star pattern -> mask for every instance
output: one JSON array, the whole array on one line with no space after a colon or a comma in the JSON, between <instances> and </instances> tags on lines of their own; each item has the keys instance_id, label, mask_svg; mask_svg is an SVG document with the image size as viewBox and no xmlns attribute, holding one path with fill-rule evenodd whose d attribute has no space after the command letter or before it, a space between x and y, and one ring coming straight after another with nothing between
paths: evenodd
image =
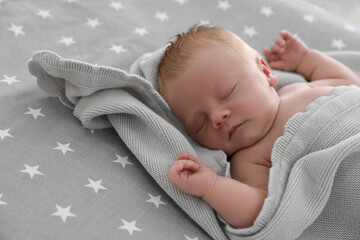
<instances>
[{"instance_id":1,"label":"star pattern","mask_svg":"<svg viewBox=\"0 0 360 240\"><path fill-rule=\"evenodd\" d=\"M13 138L13 136L9 133L10 129L1 130L0 128L0 137L2 141L3 139L4 141L5 137L9 137Z\"/></svg>"},{"instance_id":2,"label":"star pattern","mask_svg":"<svg viewBox=\"0 0 360 240\"><path fill-rule=\"evenodd\" d=\"M304 20L305 21L309 23L314 23L312 22L316 21L316 19L313 15L309 14L305 14L303 18Z\"/></svg>"},{"instance_id":3,"label":"star pattern","mask_svg":"<svg viewBox=\"0 0 360 240\"><path fill-rule=\"evenodd\" d=\"M157 207L155 208L159 208L159 205L164 204L162 205L166 205L166 203L164 203L164 202L159 199L161 199L161 195L160 195L156 197L155 197L149 193L148 196L149 194L150 199L146 200L146 202L154 203L153 204Z\"/></svg>"},{"instance_id":4,"label":"star pattern","mask_svg":"<svg viewBox=\"0 0 360 240\"><path fill-rule=\"evenodd\" d=\"M169 17L166 12L159 12L157 11L154 17L157 19L158 19L163 22L164 21L169 19Z\"/></svg>"},{"instance_id":5,"label":"star pattern","mask_svg":"<svg viewBox=\"0 0 360 240\"><path fill-rule=\"evenodd\" d=\"M50 11L49 10L45 10L39 9L36 14L37 15L43 18L44 19L52 18L53 17Z\"/></svg>"},{"instance_id":6,"label":"star pattern","mask_svg":"<svg viewBox=\"0 0 360 240\"><path fill-rule=\"evenodd\" d=\"M83 186L91 188L93 188L93 189L97 195L97 192L98 194L99 189L107 190L107 188L105 188L105 187L101 185L102 181L102 179L98 180L99 181L95 181L93 180L88 178L89 184Z\"/></svg>"},{"instance_id":7,"label":"star pattern","mask_svg":"<svg viewBox=\"0 0 360 240\"><path fill-rule=\"evenodd\" d=\"M142 231L141 229L136 226L136 221L128 222L126 220L122 219L123 225L118 228L120 229L127 230L131 236L132 234L133 236L134 231Z\"/></svg>"},{"instance_id":8,"label":"star pattern","mask_svg":"<svg viewBox=\"0 0 360 240\"><path fill-rule=\"evenodd\" d=\"M123 52L127 52L127 50L122 46L124 45L118 45L112 44L112 47L108 49L111 51L114 51L117 55Z\"/></svg>"},{"instance_id":9,"label":"star pattern","mask_svg":"<svg viewBox=\"0 0 360 240\"><path fill-rule=\"evenodd\" d=\"M255 29L254 27L249 27L245 26L244 29L243 33L249 36L250 37L252 37L258 34L258 33Z\"/></svg>"},{"instance_id":10,"label":"star pattern","mask_svg":"<svg viewBox=\"0 0 360 240\"><path fill-rule=\"evenodd\" d=\"M116 155L117 159L112 162L119 163L120 163L123 168L127 167L125 166L128 165L133 165L132 163L128 161L128 156L126 156L122 157L117 154Z\"/></svg>"},{"instance_id":11,"label":"star pattern","mask_svg":"<svg viewBox=\"0 0 360 240\"><path fill-rule=\"evenodd\" d=\"M117 11L121 10L119 9L124 9L124 7L121 2L116 2L112 1L110 5L108 6L116 10Z\"/></svg>"},{"instance_id":12,"label":"star pattern","mask_svg":"<svg viewBox=\"0 0 360 240\"><path fill-rule=\"evenodd\" d=\"M88 18L86 23L85 24L93 28L97 28L96 27L101 25L101 24L98 19L99 18L92 19Z\"/></svg>"},{"instance_id":13,"label":"star pattern","mask_svg":"<svg viewBox=\"0 0 360 240\"><path fill-rule=\"evenodd\" d=\"M58 146L52 149L60 150L63 154L64 156L68 151L73 152L75 151L69 147L70 145L70 143L64 144L57 142L57 144Z\"/></svg>"},{"instance_id":14,"label":"star pattern","mask_svg":"<svg viewBox=\"0 0 360 240\"><path fill-rule=\"evenodd\" d=\"M23 26L21 25L16 25L12 23L11 25L12 26L7 29L12 32L13 32L16 37L20 35L25 35L25 32L23 30Z\"/></svg>"},{"instance_id":15,"label":"star pattern","mask_svg":"<svg viewBox=\"0 0 360 240\"><path fill-rule=\"evenodd\" d=\"M25 164L24 163L25 169L21 170L20 172L24 173L28 173L31 179L36 175L45 175L42 173L38 170L39 166L40 165L34 166L32 167Z\"/></svg>"},{"instance_id":16,"label":"star pattern","mask_svg":"<svg viewBox=\"0 0 360 240\"><path fill-rule=\"evenodd\" d=\"M332 39L332 43L331 46L337 48L339 50L341 50L346 47L346 44L344 43L342 39Z\"/></svg>"},{"instance_id":17,"label":"star pattern","mask_svg":"<svg viewBox=\"0 0 360 240\"><path fill-rule=\"evenodd\" d=\"M262 6L261 9L260 13L266 16L267 17L269 17L274 14L274 12L271 7L268 6L264 7L266 6Z\"/></svg>"},{"instance_id":18,"label":"star pattern","mask_svg":"<svg viewBox=\"0 0 360 240\"><path fill-rule=\"evenodd\" d=\"M74 37L61 37L61 41L60 39L59 43L62 43L66 45L66 46L70 46L72 44L76 44L76 41L72 38Z\"/></svg>"},{"instance_id":19,"label":"star pattern","mask_svg":"<svg viewBox=\"0 0 360 240\"><path fill-rule=\"evenodd\" d=\"M12 85L13 83L20 82L20 81L16 79L16 76L12 76L10 77L4 74L3 77L4 75L4 79L0 80L0 82L3 82L9 84L7 85Z\"/></svg>"},{"instance_id":20,"label":"star pattern","mask_svg":"<svg viewBox=\"0 0 360 240\"><path fill-rule=\"evenodd\" d=\"M117 175L128 176L129 182L121 182L109 175L103 173L101 169L94 169L93 162L86 169L80 162L93 161L94 150L83 151L70 133L65 131L60 136L45 133L38 138L29 134L39 130L46 123L51 122L63 130L70 125L64 121L60 123L53 120L60 117L60 112L52 112L47 101L39 101L28 94L13 94L22 99L15 98L11 95L20 89L20 93L33 93L34 83L30 86L30 77L23 65L25 58L19 60L17 55L29 58L28 52L24 56L23 45L26 40L26 48L36 50L40 46L48 47L56 52L65 51L64 55L82 54L80 46L90 51L101 49L101 58L134 57L137 49L144 47L136 45L139 41L146 42L169 28L163 26L181 27L186 28L187 20L204 24L213 24L217 26L228 26L218 16L235 18L233 14L244 14L244 9L239 9L236 0L218 0L208 3L214 14L209 16L203 8L194 16L187 15L186 11L192 12L192 5L197 1L181 0L172 0L159 4L155 1L151 3L151 8L147 9L146 15L137 16L136 21L123 22L131 8L139 8L130 1L106 1L101 9L89 9L75 16L69 25L66 14L61 14L63 9L71 9L71 13L92 2L85 0L59 0L47 6L31 2L31 8L21 8L21 1L9 5L10 0L0 0L0 13L3 25L0 33L7 46L13 47L13 58L10 62L16 61L19 66L13 64L5 65L0 71L0 96L11 108L11 118L7 117L8 113L0 108L0 148L0 160L14 162L15 166L12 170L6 169L6 176L12 174L19 180L16 184L36 194L38 193L36 187L48 187L45 183L52 182L52 170L56 169L56 177L71 178L71 180L59 180L55 193L46 204L51 207L45 213L47 222L58 225L50 225L51 229L59 229L77 222L93 221L79 209L89 202L95 206L110 204L122 207L114 209L120 217L112 224L120 239L135 239L142 234L151 237L147 232L153 225L159 224L158 217L172 207L171 201L165 193L155 188L150 190L145 187L131 184L140 184L131 177L142 177L137 170L141 167L136 158L131 158L121 146L118 154L106 152L101 166L105 166L107 173L113 168ZM314 10L291 16L268 1L255 4L248 21L238 21L236 27L242 37L253 38L249 41L265 38L267 33L257 19L265 20L267 24L281 18L282 27L290 26L283 19L290 17L295 21L305 24L308 28L288 29L295 31L308 42L306 31L310 31L310 26L322 26L323 19ZM325 50L352 50L353 44L342 31L333 33L323 41ZM0 188L0 210L8 210L21 202L13 200L14 195L5 188ZM204 239L198 233L179 225L180 233L173 237L177 239L195 240ZM2 149L13 149L19 152L24 151L29 152L41 149L36 157L2 156ZM120 201L114 203L108 200L113 198L109 197L117 186L122 190L131 185L135 189L136 195L123 191L119 197ZM103 131L83 129L87 137L98 140ZM67 165L51 165L56 163L65 164L74 164L75 169L80 166L82 171L76 171L77 178L72 179L74 172L64 170ZM342 27L350 34L359 34L359 29L355 26L347 24ZM79 202L79 197L75 191L84 192L89 199ZM73 161L52 161L53 154ZM19 5L19 13L7 9L10 5ZM57 29L56 23L66 23L66 27ZM35 213L39 209L32 209L23 214ZM27 20L15 17L24 13ZM65 144L56 141L62 138L67 139ZM34 38L35 33L44 36L48 33L42 40L42 37ZM153 224L143 220L148 218L152 219ZM182 21L178 20L180 14L184 17ZM10 14L14 16L10 19L5 16ZM14 184L14 192L19 191ZM25 127L20 129L18 122ZM103 32L112 32L109 36ZM13 98L6 102L6 97ZM12 118L15 112L17 113L16 118ZM51 32L50 27L57 30ZM23 89L30 87L28 92ZM82 35L87 31L89 35ZM20 145L21 141L27 145ZM75 156L80 155L81 160ZM154 50L143 48L147 51ZM156 215L150 216L155 211ZM151 186L156 184L151 182Z\"/></svg>"},{"instance_id":21,"label":"star pattern","mask_svg":"<svg viewBox=\"0 0 360 240\"><path fill-rule=\"evenodd\" d=\"M33 116L34 119L38 119L36 118L40 116L42 117L45 117L45 115L41 113L42 108L41 110L41 108L37 109L34 109L30 107L28 107L29 111L27 112L25 112L25 114L29 114Z\"/></svg>"},{"instance_id":22,"label":"star pattern","mask_svg":"<svg viewBox=\"0 0 360 240\"><path fill-rule=\"evenodd\" d=\"M143 36L147 34L149 34L149 33L146 28L142 28L136 27L134 31L132 32L134 33L140 35L138 36Z\"/></svg>"},{"instance_id":23,"label":"star pattern","mask_svg":"<svg viewBox=\"0 0 360 240\"><path fill-rule=\"evenodd\" d=\"M219 8L224 11L226 11L231 8L232 8L232 7L228 1L219 1L218 4L218 8Z\"/></svg>"},{"instance_id":24,"label":"star pattern","mask_svg":"<svg viewBox=\"0 0 360 240\"><path fill-rule=\"evenodd\" d=\"M65 223L68 217L77 217L76 215L71 212L70 213L71 207L71 206L66 207L64 208L58 205L56 205L56 209L58 210L50 215L55 216L59 216L62 220Z\"/></svg>"}]
</instances>

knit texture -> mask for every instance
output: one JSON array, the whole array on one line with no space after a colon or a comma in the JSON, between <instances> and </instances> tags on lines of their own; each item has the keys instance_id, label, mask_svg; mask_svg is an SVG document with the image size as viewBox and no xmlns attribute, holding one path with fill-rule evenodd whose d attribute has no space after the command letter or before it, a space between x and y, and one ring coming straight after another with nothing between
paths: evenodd
<instances>
[{"instance_id":1,"label":"knit texture","mask_svg":"<svg viewBox=\"0 0 360 240\"><path fill-rule=\"evenodd\" d=\"M85 127L92 129L114 128L124 142L154 179L177 204L214 239L284 239L309 238L321 234L326 239L334 239L339 233L346 231L346 239L353 239L359 236L359 222L360 191L358 187L360 183L360 89L354 86L335 88L330 95L320 98L310 105L305 113L298 113L286 124L283 136L276 141L272 154L272 165L269 178L269 193L262 210L253 226L246 229L234 229L219 218L209 205L199 198L183 193L169 183L167 176L168 169L178 155L183 152L189 152L199 157L220 175L229 177L229 165L223 152L206 149L190 138L183 127L173 116L169 107L156 90L156 81L158 66L164 47L153 53L148 53L136 60L128 73L122 70L103 66L96 66L86 63L62 58L54 53L46 51L36 52L28 63L29 72L36 77L40 88L59 99L65 105L74 109L74 116L80 120ZM360 54L335 53L331 55L350 65L359 66ZM277 72L282 83L286 81L290 83L302 79L298 75L281 72ZM350 204L337 204L344 203L344 196L348 196ZM345 227L339 223L347 222Z\"/></svg>"}]
</instances>

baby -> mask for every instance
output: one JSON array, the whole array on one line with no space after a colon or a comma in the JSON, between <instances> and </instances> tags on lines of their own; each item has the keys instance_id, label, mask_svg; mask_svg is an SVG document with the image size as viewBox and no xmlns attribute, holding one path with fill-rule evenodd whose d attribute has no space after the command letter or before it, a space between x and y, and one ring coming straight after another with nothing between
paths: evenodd
<instances>
[{"instance_id":1,"label":"baby","mask_svg":"<svg viewBox=\"0 0 360 240\"><path fill-rule=\"evenodd\" d=\"M160 64L158 81L160 93L168 103L174 115L185 127L190 136L206 147L223 150L230 158L231 179L219 176L209 167L199 159L188 153L180 154L169 170L168 176L171 183L186 193L201 197L213 207L225 221L235 228L243 228L252 226L261 209L267 194L268 179L271 166L271 152L276 139L283 135L284 125L296 112L304 112L309 104L318 98L329 94L333 87L341 85L360 84L358 77L347 67L318 51L310 49L288 32L282 31L270 50L265 47L263 51L268 63L259 54L236 35L224 29L204 26L195 26L185 33L177 35L175 39L168 47ZM279 79L272 73L272 68L296 72L304 75L309 82L288 85L276 92L274 88Z\"/></svg>"}]
</instances>

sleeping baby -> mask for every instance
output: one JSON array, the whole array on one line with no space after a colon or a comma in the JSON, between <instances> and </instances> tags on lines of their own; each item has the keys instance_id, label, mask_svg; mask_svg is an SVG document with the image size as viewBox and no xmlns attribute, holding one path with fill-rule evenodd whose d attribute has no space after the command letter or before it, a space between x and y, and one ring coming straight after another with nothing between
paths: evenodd
<instances>
[{"instance_id":1,"label":"sleeping baby","mask_svg":"<svg viewBox=\"0 0 360 240\"><path fill-rule=\"evenodd\" d=\"M276 139L283 135L284 125L296 112L304 112L309 104L321 96L327 96L335 86L354 84L360 86L360 80L352 71L342 64L316 50L310 49L287 31L281 31L272 48L263 50L268 63L262 58L260 54L231 32L221 28L202 26L195 26L185 33L179 34L166 50L160 65L158 81L159 91L169 105L174 115L185 127L190 136L204 146L213 149L223 150L230 159L231 179L220 176L198 158L188 153L180 154L168 171L169 180L175 186L186 193L200 197L210 204L226 222L235 228L244 228L252 226L260 211L267 195L269 172L271 165L271 152ZM277 92L274 87L278 82L277 76L272 72L272 68L296 72L303 75L310 82L287 85Z\"/></svg>"}]
</instances>

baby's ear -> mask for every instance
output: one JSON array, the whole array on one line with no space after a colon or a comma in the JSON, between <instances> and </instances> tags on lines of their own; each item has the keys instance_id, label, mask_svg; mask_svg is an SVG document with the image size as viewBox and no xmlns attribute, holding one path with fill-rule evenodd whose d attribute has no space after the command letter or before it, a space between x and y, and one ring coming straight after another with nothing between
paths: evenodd
<instances>
[{"instance_id":1,"label":"baby's ear","mask_svg":"<svg viewBox=\"0 0 360 240\"><path fill-rule=\"evenodd\" d=\"M278 84L278 77L275 75L273 73L271 69L264 59L260 56L259 55L256 59L256 62L260 70L267 78L270 86L273 87Z\"/></svg>"}]
</instances>

